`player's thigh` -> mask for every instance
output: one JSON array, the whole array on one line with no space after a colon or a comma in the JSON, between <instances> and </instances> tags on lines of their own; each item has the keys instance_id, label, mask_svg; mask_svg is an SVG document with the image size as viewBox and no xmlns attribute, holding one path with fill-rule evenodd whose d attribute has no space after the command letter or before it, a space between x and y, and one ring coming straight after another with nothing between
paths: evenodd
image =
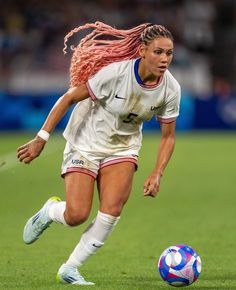
<instances>
[{"instance_id":1,"label":"player's thigh","mask_svg":"<svg viewBox=\"0 0 236 290\"><path fill-rule=\"evenodd\" d=\"M100 208L99 206L100 211L116 216L120 215L121 212L124 205L127 201L129 197L132 187L133 177L135 170L135 165L130 162L124 162L110 165L101 169L98 176L98 187L100 202Z\"/></svg>"},{"instance_id":2,"label":"player's thigh","mask_svg":"<svg viewBox=\"0 0 236 290\"><path fill-rule=\"evenodd\" d=\"M81 215L88 215L91 209L93 197L94 188L94 184L95 180L92 176L78 172L73 172L65 174L65 180L66 202L66 211L75 214L77 213Z\"/></svg>"}]
</instances>

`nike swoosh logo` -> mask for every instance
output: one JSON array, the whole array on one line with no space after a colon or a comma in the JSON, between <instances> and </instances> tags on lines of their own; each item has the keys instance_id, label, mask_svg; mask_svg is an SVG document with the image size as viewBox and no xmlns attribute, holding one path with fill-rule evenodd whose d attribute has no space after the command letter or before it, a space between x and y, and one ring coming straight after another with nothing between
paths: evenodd
<instances>
[{"instance_id":1,"label":"nike swoosh logo","mask_svg":"<svg viewBox=\"0 0 236 290\"><path fill-rule=\"evenodd\" d=\"M120 97L117 95L115 95L115 98L120 99L125 99L127 98Z\"/></svg>"},{"instance_id":2,"label":"nike swoosh logo","mask_svg":"<svg viewBox=\"0 0 236 290\"><path fill-rule=\"evenodd\" d=\"M94 242L92 245L97 248L99 248L103 245L96 245Z\"/></svg>"}]
</instances>

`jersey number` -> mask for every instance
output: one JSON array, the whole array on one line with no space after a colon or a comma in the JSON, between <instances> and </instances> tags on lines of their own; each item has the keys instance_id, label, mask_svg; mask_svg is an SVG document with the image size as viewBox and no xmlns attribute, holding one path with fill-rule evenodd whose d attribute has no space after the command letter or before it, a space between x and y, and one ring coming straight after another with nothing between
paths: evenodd
<instances>
[{"instance_id":1,"label":"jersey number","mask_svg":"<svg viewBox=\"0 0 236 290\"><path fill-rule=\"evenodd\" d=\"M125 123L129 123L133 121L136 116L137 118L138 114L133 113L129 113L126 119L122 121Z\"/></svg>"}]
</instances>

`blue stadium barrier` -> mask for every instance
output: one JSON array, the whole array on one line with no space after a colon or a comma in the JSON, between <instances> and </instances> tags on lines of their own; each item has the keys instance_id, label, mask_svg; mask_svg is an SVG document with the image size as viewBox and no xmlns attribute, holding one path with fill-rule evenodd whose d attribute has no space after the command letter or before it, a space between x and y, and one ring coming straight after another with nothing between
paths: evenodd
<instances>
[{"instance_id":1,"label":"blue stadium barrier","mask_svg":"<svg viewBox=\"0 0 236 290\"><path fill-rule=\"evenodd\" d=\"M181 102L180 115L177 120L177 130L206 129L236 129L236 96L230 96L227 98L221 98L218 96L211 96L206 99L202 99L196 98L186 91L183 90ZM33 96L25 95L11 95L0 91L0 106L1 110L0 119L0 131L23 130L38 130L44 122L46 117L53 105L61 95L58 91L53 94ZM155 118L149 121L144 123L144 131L156 130L160 127ZM60 130L64 129L66 125L72 110L71 108L63 118L56 128Z\"/></svg>"}]
</instances>

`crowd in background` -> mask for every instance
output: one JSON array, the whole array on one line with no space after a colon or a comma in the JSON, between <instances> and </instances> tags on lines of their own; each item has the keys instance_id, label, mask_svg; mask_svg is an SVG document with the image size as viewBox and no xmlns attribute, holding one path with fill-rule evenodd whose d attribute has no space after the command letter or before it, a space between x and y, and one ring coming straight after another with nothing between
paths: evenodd
<instances>
[{"instance_id":1,"label":"crowd in background","mask_svg":"<svg viewBox=\"0 0 236 290\"><path fill-rule=\"evenodd\" d=\"M89 0L49 0L45 1L33 0L0 0L0 107L5 109L0 113L0 130L29 130L41 127L44 120L53 103L69 88L69 71L71 52L69 48L67 54L63 55L64 37L69 31L78 26L90 22L101 21L120 29L128 29L145 22L165 25L173 33L175 41L174 59L170 69L182 87L181 113L177 123L177 129L236 129L236 0ZM76 45L85 34L81 33L70 38L69 45ZM63 129L68 119L69 113L57 128ZM156 120L144 125L156 129Z\"/></svg>"},{"instance_id":2,"label":"crowd in background","mask_svg":"<svg viewBox=\"0 0 236 290\"><path fill-rule=\"evenodd\" d=\"M68 86L68 73L70 56L64 56L62 52L64 35L73 28L88 22L101 21L118 28L130 28L141 23L148 22L165 25L173 34L175 39L175 59L172 67L176 76L185 88L199 95L207 94L213 87L227 89L235 84L236 60L235 50L236 44L236 1L232 0L138 0L62 0L58 1L54 0L41 1L35 0L0 0L1 7L0 12L0 90L21 91L28 90L34 92L51 89L56 86L59 90ZM72 39L76 43L77 39Z\"/></svg>"}]
</instances>

